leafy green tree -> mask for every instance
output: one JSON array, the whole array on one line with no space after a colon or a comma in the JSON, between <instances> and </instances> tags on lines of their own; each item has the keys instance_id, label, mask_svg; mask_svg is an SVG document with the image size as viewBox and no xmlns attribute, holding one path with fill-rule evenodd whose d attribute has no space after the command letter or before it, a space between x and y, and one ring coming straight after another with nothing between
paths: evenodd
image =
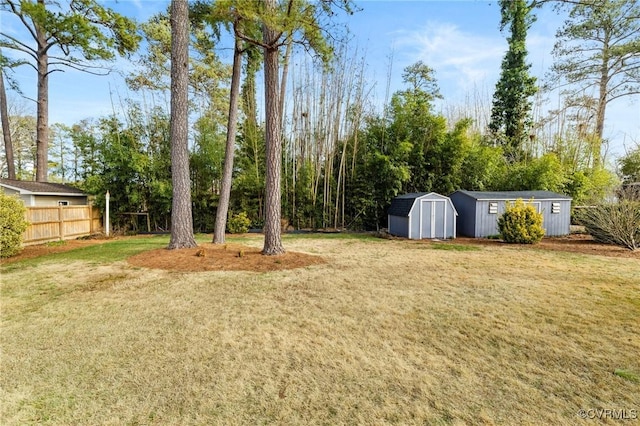
<instances>
[{"instance_id":1,"label":"leafy green tree","mask_svg":"<svg viewBox=\"0 0 640 426\"><path fill-rule=\"evenodd\" d=\"M551 84L555 86L565 86L573 98L584 99L583 105L591 109L591 113L596 116L595 133L598 142L593 145L594 168L601 166L601 153L607 105L622 97L640 95L640 3L636 0L584 0L573 2L559 2L557 7L569 10L569 17L557 34L557 39L553 53L555 59L550 76Z\"/></svg>"},{"instance_id":2,"label":"leafy green tree","mask_svg":"<svg viewBox=\"0 0 640 426\"><path fill-rule=\"evenodd\" d=\"M288 205L287 217L291 218L292 224L295 228L305 227L318 228L322 226L322 222L321 217L323 213L318 203L314 203L313 191L311 189L314 185L314 165L310 160L306 160L297 166L297 174L291 198L295 201L295 212L292 204Z\"/></svg>"},{"instance_id":3,"label":"leafy green tree","mask_svg":"<svg viewBox=\"0 0 640 426\"><path fill-rule=\"evenodd\" d=\"M619 168L622 179L624 184L636 183L640 183L640 144L635 148L628 152L622 157L618 160Z\"/></svg>"},{"instance_id":4,"label":"leafy green tree","mask_svg":"<svg viewBox=\"0 0 640 426\"><path fill-rule=\"evenodd\" d=\"M72 142L73 148L77 159L77 163L74 167L74 181L82 181L97 173L99 169L99 154L98 143L96 135L96 127L93 121L87 120L83 120L70 127L69 136Z\"/></svg>"},{"instance_id":5,"label":"leafy green tree","mask_svg":"<svg viewBox=\"0 0 640 426\"><path fill-rule=\"evenodd\" d=\"M614 193L615 188L619 186L619 181L613 173L605 168L600 167L598 168L589 168L572 172L567 175L567 179L562 192L573 198L572 204L575 206L600 204L609 196Z\"/></svg>"},{"instance_id":6,"label":"leafy green tree","mask_svg":"<svg viewBox=\"0 0 640 426\"><path fill-rule=\"evenodd\" d=\"M447 131L438 146L432 161L433 165L433 190L442 194L449 194L460 188L464 177L469 172L463 168L465 160L470 154L472 142L468 135L470 127L472 123L470 119L461 120L454 124L453 129Z\"/></svg>"},{"instance_id":7,"label":"leafy green tree","mask_svg":"<svg viewBox=\"0 0 640 426\"><path fill-rule=\"evenodd\" d=\"M172 195L169 124L169 117L160 107L150 111L151 117L143 113L138 105L132 104L126 112L126 125L114 117L101 118L95 126L73 129L77 133L72 137L93 148L95 156L91 159L94 163L83 172L85 177L81 186L85 191L96 196L96 205L101 208L105 207L104 195L108 189L111 195L111 204L114 229L118 229L125 232L137 226L136 217L127 213L148 212L154 229L168 230L170 226Z\"/></svg>"},{"instance_id":8,"label":"leafy green tree","mask_svg":"<svg viewBox=\"0 0 640 426\"><path fill-rule=\"evenodd\" d=\"M554 153L546 154L541 157L510 164L499 186L498 190L544 190L562 193L567 182L567 171Z\"/></svg>"},{"instance_id":9,"label":"leafy green tree","mask_svg":"<svg viewBox=\"0 0 640 426\"><path fill-rule=\"evenodd\" d=\"M508 165L504 157L503 152L501 147L494 147L482 142L478 136L475 136L471 143L467 153L462 162L459 188L470 190L482 191L501 190L501 182L503 182L508 169Z\"/></svg>"},{"instance_id":10,"label":"leafy green tree","mask_svg":"<svg viewBox=\"0 0 640 426\"><path fill-rule=\"evenodd\" d=\"M11 68L27 64L37 71L37 131L36 180L46 182L48 178L48 146L49 140L48 117L48 89L49 77L52 72L70 68L83 71L94 72L98 69L92 64L99 60L112 60L116 53L123 55L136 50L140 39L134 22L93 0L68 0L64 2L47 2L43 0L4 0L0 5L0 12L5 19L12 17L26 28L25 34L32 38L32 44L0 29L0 47L14 51L20 59L4 60Z\"/></svg>"},{"instance_id":11,"label":"leafy green tree","mask_svg":"<svg viewBox=\"0 0 640 426\"><path fill-rule=\"evenodd\" d=\"M536 79L529 74L530 64L526 63L527 55L526 42L527 32L534 20L531 7L526 0L500 0L501 14L501 31L509 25L508 49L502 62L500 79L497 83L494 95L489 128L497 144L503 147L505 156L511 161L519 161L525 154L523 146L529 137L529 130L531 123L531 113L532 107L531 98L536 92Z\"/></svg>"},{"instance_id":12,"label":"leafy green tree","mask_svg":"<svg viewBox=\"0 0 640 426\"><path fill-rule=\"evenodd\" d=\"M409 141L384 138L388 129L386 121L379 117L368 117L361 136L360 145L357 156L354 176L348 184L346 190L346 196L349 201L347 208L351 221L351 226L360 229L377 229L381 226L386 226L387 219L386 210L392 199L400 193L410 180L411 172L409 161L413 146Z\"/></svg>"},{"instance_id":13,"label":"leafy green tree","mask_svg":"<svg viewBox=\"0 0 640 426\"><path fill-rule=\"evenodd\" d=\"M98 125L99 139L99 168L96 174L88 175L83 184L83 189L96 196L96 204L101 208L105 208L104 195L108 190L110 194L110 203L114 229L126 230L130 218L123 213L147 211L149 194L147 174L149 163L149 158L140 139L140 134L135 127L123 128L122 124L114 117L101 119Z\"/></svg>"},{"instance_id":14,"label":"leafy green tree","mask_svg":"<svg viewBox=\"0 0 640 426\"><path fill-rule=\"evenodd\" d=\"M409 88L402 92L405 96L415 98L416 106L431 109L432 104L435 99L442 99L433 69L422 62L418 61L404 69L402 76L405 83L409 84Z\"/></svg>"},{"instance_id":15,"label":"leafy green tree","mask_svg":"<svg viewBox=\"0 0 640 426\"><path fill-rule=\"evenodd\" d=\"M380 135L381 140L378 148L384 153L392 151L392 146L404 143L411 144L411 150L407 160L410 173L410 178L403 189L409 192L419 192L432 190L436 177L434 168L436 153L445 136L447 123L444 117L433 114L433 102L440 97L439 90L432 70L421 61L405 68L403 74L403 80L409 87L393 94L387 110L388 123L379 123L385 126Z\"/></svg>"},{"instance_id":16,"label":"leafy green tree","mask_svg":"<svg viewBox=\"0 0 640 426\"><path fill-rule=\"evenodd\" d=\"M194 229L198 232L209 232L215 228L211 213L216 208L222 172L222 168L224 157L224 135L219 130L219 124L217 119L206 114L195 120L193 131L194 144L192 150L190 162L194 221Z\"/></svg>"},{"instance_id":17,"label":"leafy green tree","mask_svg":"<svg viewBox=\"0 0 640 426\"><path fill-rule=\"evenodd\" d=\"M465 173L462 168L466 157L470 154L472 143L469 133L472 122L467 119L458 121L450 128L444 116L433 113L433 103L440 96L433 70L420 61L404 69L403 78L409 88L394 93L386 113L387 121L381 135L381 144L379 148L384 153L395 145L407 144L411 146L406 162L410 172L409 179L401 185L404 192L417 192L434 191L442 193L449 193L459 188ZM392 162L397 157L391 156Z\"/></svg>"},{"instance_id":18,"label":"leafy green tree","mask_svg":"<svg viewBox=\"0 0 640 426\"><path fill-rule=\"evenodd\" d=\"M199 110L211 116L216 116L222 125L226 117L224 113L228 91L225 86L230 73L230 67L222 63L216 53L216 45L219 35L215 28L205 26L192 14L196 13L190 4L189 16L191 23L189 37L190 50L188 59L190 76L188 85L190 93L190 110ZM147 47L144 53L139 56L136 61L138 67L126 77L126 82L131 89L137 91L150 91L154 100L163 98L168 94L171 84L171 62L170 58L171 46L171 26L170 17L168 11L159 13L153 16L146 22L139 25Z\"/></svg>"},{"instance_id":19,"label":"leafy green tree","mask_svg":"<svg viewBox=\"0 0 640 426\"><path fill-rule=\"evenodd\" d=\"M70 128L64 124L56 123L51 128L51 140L49 150L49 165L48 169L50 172L51 178L62 183L69 182L72 169L72 160L73 149L70 145Z\"/></svg>"}]
</instances>

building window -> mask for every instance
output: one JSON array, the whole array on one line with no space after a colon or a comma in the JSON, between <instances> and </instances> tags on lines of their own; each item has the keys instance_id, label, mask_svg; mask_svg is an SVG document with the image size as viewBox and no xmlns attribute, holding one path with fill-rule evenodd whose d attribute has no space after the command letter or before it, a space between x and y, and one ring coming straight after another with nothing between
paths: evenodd
<instances>
[{"instance_id":1,"label":"building window","mask_svg":"<svg viewBox=\"0 0 640 426\"><path fill-rule=\"evenodd\" d=\"M490 202L489 205L489 214L497 214L498 212L498 203L496 202Z\"/></svg>"},{"instance_id":2,"label":"building window","mask_svg":"<svg viewBox=\"0 0 640 426\"><path fill-rule=\"evenodd\" d=\"M69 204L69 202L65 200L61 200L59 201L58 202L58 206L68 206Z\"/></svg>"},{"instance_id":3,"label":"building window","mask_svg":"<svg viewBox=\"0 0 640 426\"><path fill-rule=\"evenodd\" d=\"M560 203L558 202L553 202L551 207L551 213L554 214L559 214L561 209L560 207Z\"/></svg>"}]
</instances>

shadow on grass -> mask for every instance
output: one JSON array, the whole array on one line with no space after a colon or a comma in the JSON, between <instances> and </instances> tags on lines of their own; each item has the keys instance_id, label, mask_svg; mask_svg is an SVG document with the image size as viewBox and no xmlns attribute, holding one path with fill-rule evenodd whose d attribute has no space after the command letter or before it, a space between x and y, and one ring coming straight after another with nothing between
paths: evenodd
<instances>
[{"instance_id":1,"label":"shadow on grass","mask_svg":"<svg viewBox=\"0 0 640 426\"><path fill-rule=\"evenodd\" d=\"M168 244L169 238L164 236L156 236L140 238L130 238L116 239L109 241L87 246L75 248L67 251L44 254L40 256L12 262L2 266L3 272L8 272L20 268L37 266L42 263L48 262L86 261L96 263L108 263L122 261L133 255L149 250L160 248Z\"/></svg>"}]
</instances>

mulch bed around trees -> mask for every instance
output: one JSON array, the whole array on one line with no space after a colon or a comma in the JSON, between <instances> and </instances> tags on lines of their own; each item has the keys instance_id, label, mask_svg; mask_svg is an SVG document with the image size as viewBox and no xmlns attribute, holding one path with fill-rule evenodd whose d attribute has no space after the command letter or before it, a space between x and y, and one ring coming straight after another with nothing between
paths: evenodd
<instances>
[{"instance_id":1,"label":"mulch bed around trees","mask_svg":"<svg viewBox=\"0 0 640 426\"><path fill-rule=\"evenodd\" d=\"M300 268L325 263L321 257L297 252L287 252L283 255L273 256L264 256L259 249L236 244L229 244L217 245L210 243L204 243L195 248L171 250L163 249L157 249L141 253L129 258L128 262L134 266L175 271L190 272L215 271L242 271L265 272Z\"/></svg>"}]
</instances>

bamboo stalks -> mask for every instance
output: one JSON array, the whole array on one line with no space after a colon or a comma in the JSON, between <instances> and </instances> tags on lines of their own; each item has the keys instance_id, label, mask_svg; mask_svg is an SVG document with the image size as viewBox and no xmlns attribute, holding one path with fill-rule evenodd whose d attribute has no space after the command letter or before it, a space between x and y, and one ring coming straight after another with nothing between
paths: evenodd
<instances>
[{"instance_id":1,"label":"bamboo stalks","mask_svg":"<svg viewBox=\"0 0 640 426\"><path fill-rule=\"evenodd\" d=\"M288 181L285 185L291 194L287 197L291 219L298 218L295 223L297 227L330 227L338 228L344 226L344 191L346 180L354 176L357 145L357 133L363 116L365 97L368 92L364 75L364 58L358 57L357 52L349 52L343 47L329 69L319 72L308 58L293 61L295 65L291 71L291 92L286 133L285 156ZM301 220L299 209L303 200L298 200L299 195L308 200L312 212ZM300 174L303 170L308 176L309 187L300 189ZM351 155L350 173L347 173L347 159Z\"/></svg>"}]
</instances>

